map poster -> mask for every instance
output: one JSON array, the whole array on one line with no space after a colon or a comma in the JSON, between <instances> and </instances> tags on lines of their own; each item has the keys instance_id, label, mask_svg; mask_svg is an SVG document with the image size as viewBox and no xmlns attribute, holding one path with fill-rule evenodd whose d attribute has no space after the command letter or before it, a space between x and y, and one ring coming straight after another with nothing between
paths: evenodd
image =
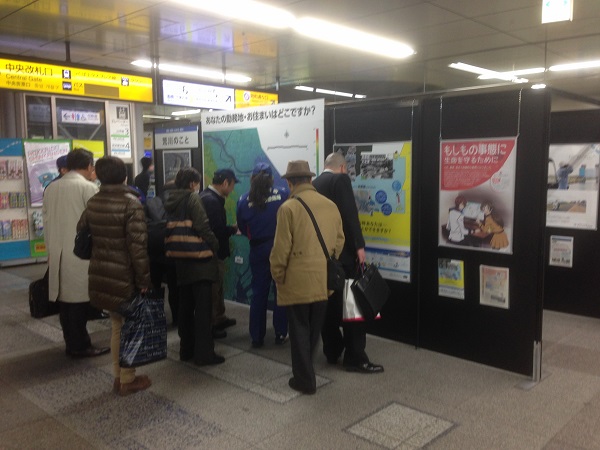
<instances>
[{"instance_id":1,"label":"map poster","mask_svg":"<svg viewBox=\"0 0 600 450\"><path fill-rule=\"evenodd\" d=\"M464 300L465 296L464 271L464 261L441 258L438 261L438 295L440 296Z\"/></svg>"},{"instance_id":2,"label":"map poster","mask_svg":"<svg viewBox=\"0 0 600 450\"><path fill-rule=\"evenodd\" d=\"M32 207L42 207L43 193L45 188L52 180L58 176L58 170L56 166L56 161L58 157L65 155L70 151L71 145L70 141L48 140L24 140L24 149L27 166L30 195L30 202Z\"/></svg>"},{"instance_id":3,"label":"map poster","mask_svg":"<svg viewBox=\"0 0 600 450\"><path fill-rule=\"evenodd\" d=\"M598 200L600 171L599 167L600 159L600 144L596 143L570 144L550 145L548 167L548 184L546 212L546 226L551 227L577 229L597 230Z\"/></svg>"},{"instance_id":4,"label":"map poster","mask_svg":"<svg viewBox=\"0 0 600 450\"><path fill-rule=\"evenodd\" d=\"M236 224L236 208L239 197L249 191L250 179L254 165L259 162L269 163L273 169L274 185L287 188L287 184L281 177L286 171L288 162L292 160L308 160L310 169L318 175L322 170L324 158L323 152L324 140L324 99L285 103L266 106L245 108L240 110L202 112L203 181L205 186L212 180L214 172L218 169L228 168L234 171L239 180L234 190L227 198L225 205L228 224ZM230 238L231 256L225 262L226 267L224 289L225 298L249 305L252 294L250 285L251 275L248 263L249 243L246 237L239 235Z\"/></svg>"},{"instance_id":5,"label":"map poster","mask_svg":"<svg viewBox=\"0 0 600 450\"><path fill-rule=\"evenodd\" d=\"M439 245L480 251L512 253L513 243L513 232L517 137L502 138L468 139L458 140L441 140L440 145Z\"/></svg>"},{"instance_id":6,"label":"map poster","mask_svg":"<svg viewBox=\"0 0 600 450\"><path fill-rule=\"evenodd\" d=\"M509 309L509 269L507 268L480 265L480 304L502 308Z\"/></svg>"},{"instance_id":7,"label":"map poster","mask_svg":"<svg viewBox=\"0 0 600 450\"><path fill-rule=\"evenodd\" d=\"M411 168L412 142L388 142L386 143L354 144L338 144L334 146L334 151L343 153L346 159L348 174L351 179L363 234L365 240L367 261L376 265L384 278L404 282L410 282L410 266L411 250L410 246L411 228Z\"/></svg>"}]
</instances>

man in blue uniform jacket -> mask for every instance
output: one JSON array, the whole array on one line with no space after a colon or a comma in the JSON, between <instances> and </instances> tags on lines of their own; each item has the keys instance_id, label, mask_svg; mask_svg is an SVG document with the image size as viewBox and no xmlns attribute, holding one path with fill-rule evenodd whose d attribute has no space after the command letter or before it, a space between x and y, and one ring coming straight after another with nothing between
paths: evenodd
<instances>
[{"instance_id":1,"label":"man in blue uniform jacket","mask_svg":"<svg viewBox=\"0 0 600 450\"><path fill-rule=\"evenodd\" d=\"M312 182L318 192L333 201L338 207L342 220L345 242L343 249L339 257L346 273L346 278L356 278L358 265L365 262L365 243L361 229L355 200L350 178L347 174L346 160L342 153L332 153L325 159L325 170ZM339 357L344 352L343 364L346 370L370 374L383 372L383 366L371 363L365 351L366 343L366 330L364 322L342 322L343 298L343 291L334 291L327 303L327 309L325 321L322 331L323 351L329 364L336 364ZM343 330L343 336L340 330L340 322Z\"/></svg>"}]
</instances>

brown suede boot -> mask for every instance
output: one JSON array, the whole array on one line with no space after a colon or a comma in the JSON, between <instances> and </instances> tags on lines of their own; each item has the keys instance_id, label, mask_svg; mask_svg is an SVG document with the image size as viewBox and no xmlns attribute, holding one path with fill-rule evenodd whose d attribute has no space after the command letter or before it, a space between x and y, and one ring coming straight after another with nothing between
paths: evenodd
<instances>
[{"instance_id":1,"label":"brown suede boot","mask_svg":"<svg viewBox=\"0 0 600 450\"><path fill-rule=\"evenodd\" d=\"M126 396L146 389L150 387L152 383L148 376L144 375L139 375L141 376L136 376L134 380L130 383L122 384L120 385L119 394L121 396Z\"/></svg>"}]
</instances>

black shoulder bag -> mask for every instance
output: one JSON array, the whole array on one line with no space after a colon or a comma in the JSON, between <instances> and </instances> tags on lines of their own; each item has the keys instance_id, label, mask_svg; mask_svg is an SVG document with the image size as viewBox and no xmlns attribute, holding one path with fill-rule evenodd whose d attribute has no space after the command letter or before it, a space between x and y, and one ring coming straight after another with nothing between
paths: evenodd
<instances>
[{"instance_id":1,"label":"black shoulder bag","mask_svg":"<svg viewBox=\"0 0 600 450\"><path fill-rule=\"evenodd\" d=\"M343 290L345 282L345 273L343 266L339 260L329 255L321 233L314 216L312 212L304 201L298 197L294 197L303 205L312 220L313 224L327 261L327 288L330 290Z\"/></svg>"}]
</instances>

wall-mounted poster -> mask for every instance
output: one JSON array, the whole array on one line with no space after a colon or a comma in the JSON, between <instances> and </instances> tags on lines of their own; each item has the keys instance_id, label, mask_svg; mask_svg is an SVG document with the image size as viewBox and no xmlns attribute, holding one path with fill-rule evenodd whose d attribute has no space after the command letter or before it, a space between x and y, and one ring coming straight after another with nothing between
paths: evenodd
<instances>
[{"instance_id":1,"label":"wall-mounted poster","mask_svg":"<svg viewBox=\"0 0 600 450\"><path fill-rule=\"evenodd\" d=\"M508 268L480 265L480 304L507 309L509 308L509 270Z\"/></svg>"},{"instance_id":2,"label":"wall-mounted poster","mask_svg":"<svg viewBox=\"0 0 600 450\"><path fill-rule=\"evenodd\" d=\"M441 258L438 261L438 295L440 296L465 300L464 267L464 261Z\"/></svg>"},{"instance_id":3,"label":"wall-mounted poster","mask_svg":"<svg viewBox=\"0 0 600 450\"><path fill-rule=\"evenodd\" d=\"M42 207L43 193L45 188L54 178L58 176L58 171L56 167L56 161L58 157L65 155L70 151L71 145L70 141L62 141L54 140L50 141L34 140L26 140L24 143L24 148L27 165L30 195L30 202L32 207Z\"/></svg>"},{"instance_id":4,"label":"wall-mounted poster","mask_svg":"<svg viewBox=\"0 0 600 450\"><path fill-rule=\"evenodd\" d=\"M516 159L516 137L462 140L442 140L440 144L440 194L439 217L439 245L482 251L512 253Z\"/></svg>"},{"instance_id":5,"label":"wall-mounted poster","mask_svg":"<svg viewBox=\"0 0 600 450\"><path fill-rule=\"evenodd\" d=\"M322 151L324 143L324 99L284 103L271 106L251 107L233 111L214 111L202 113L203 178L205 187L211 182L214 173L217 169L228 168L234 171L239 182L235 184L235 190L226 198L225 206L228 224L236 223L236 209L238 198L250 190L250 180L254 166L261 162L271 165L275 187L287 187L287 183L280 176L286 172L288 162L292 160L307 160L311 170L318 175L321 171L324 159ZM244 236L233 236L230 240L231 256L225 260L225 273L224 292L225 298L248 304L252 297L250 267L248 261L250 248L248 239Z\"/></svg>"},{"instance_id":6,"label":"wall-mounted poster","mask_svg":"<svg viewBox=\"0 0 600 450\"><path fill-rule=\"evenodd\" d=\"M188 167L191 167L191 152L190 148L185 150L163 150L163 179L165 184L171 181L174 181L176 176L180 169Z\"/></svg>"},{"instance_id":7,"label":"wall-mounted poster","mask_svg":"<svg viewBox=\"0 0 600 450\"><path fill-rule=\"evenodd\" d=\"M353 144L338 144L334 146L334 151L343 153L346 159L348 174L351 179L366 247L367 262L377 265L383 278L404 282L410 282L410 264L411 250L410 246L411 228L411 172L412 142L389 142L387 143Z\"/></svg>"},{"instance_id":8,"label":"wall-mounted poster","mask_svg":"<svg viewBox=\"0 0 600 450\"><path fill-rule=\"evenodd\" d=\"M573 254L574 238L571 236L559 236L551 235L550 240L549 265L554 266L573 268Z\"/></svg>"},{"instance_id":9,"label":"wall-mounted poster","mask_svg":"<svg viewBox=\"0 0 600 450\"><path fill-rule=\"evenodd\" d=\"M110 134L109 138L111 155L126 160L131 160L132 156L131 129L129 104L117 104L111 102L108 107L109 115Z\"/></svg>"},{"instance_id":10,"label":"wall-mounted poster","mask_svg":"<svg viewBox=\"0 0 600 450\"><path fill-rule=\"evenodd\" d=\"M548 185L546 226L551 227L597 230L597 214L599 183L600 144L571 144L551 145L549 151L550 158L548 164Z\"/></svg>"}]
</instances>

